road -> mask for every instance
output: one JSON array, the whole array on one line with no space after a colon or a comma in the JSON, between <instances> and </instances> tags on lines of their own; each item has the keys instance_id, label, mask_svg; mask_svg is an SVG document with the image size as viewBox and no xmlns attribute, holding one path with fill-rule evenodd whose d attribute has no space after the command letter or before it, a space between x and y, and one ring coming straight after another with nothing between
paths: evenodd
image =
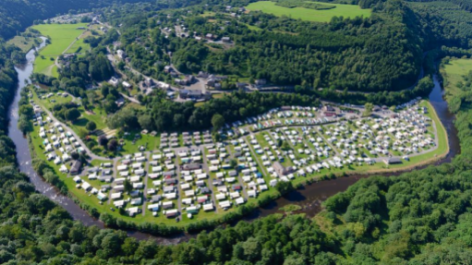
<instances>
[{"instance_id":1,"label":"road","mask_svg":"<svg viewBox=\"0 0 472 265\"><path fill-rule=\"evenodd\" d=\"M121 96L126 99L134 103L141 105L141 102L135 98L134 97L130 97L125 94L121 92L120 91Z\"/></svg>"}]
</instances>

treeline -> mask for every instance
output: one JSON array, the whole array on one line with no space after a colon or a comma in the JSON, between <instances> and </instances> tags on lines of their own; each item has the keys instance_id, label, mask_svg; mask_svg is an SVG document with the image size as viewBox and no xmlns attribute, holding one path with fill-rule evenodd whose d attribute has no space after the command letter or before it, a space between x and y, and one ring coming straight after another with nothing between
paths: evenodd
<instances>
[{"instance_id":1,"label":"treeline","mask_svg":"<svg viewBox=\"0 0 472 265\"><path fill-rule=\"evenodd\" d=\"M0 38L7 39L14 37L19 32L30 26L35 22L55 16L59 14L69 13L80 13L88 11L95 8L110 6L115 3L125 3L148 2L150 0L120 0L116 1L110 0L84 0L80 1L70 0L37 0L33 1L19 0L3 0L0 9L0 13L5 15L0 16L0 25L3 25L0 29Z\"/></svg>"},{"instance_id":2,"label":"treeline","mask_svg":"<svg viewBox=\"0 0 472 265\"><path fill-rule=\"evenodd\" d=\"M14 68L14 64L15 62L14 58L14 54L20 54L24 55L17 47L9 46L4 43L0 41L0 130L7 131L8 124L7 113L9 104L12 100L14 96L16 91L17 81L17 74Z\"/></svg>"},{"instance_id":3,"label":"treeline","mask_svg":"<svg viewBox=\"0 0 472 265\"><path fill-rule=\"evenodd\" d=\"M145 97L143 101L148 108L141 112L128 108L119 111L107 119L109 128L120 128L129 129L139 127L149 130L164 131L174 130L178 131L183 130L200 130L209 128L214 125L210 122L215 114L223 115L224 121L230 123L251 116L262 114L273 108L286 105L290 106L294 105L305 106L319 106L320 102L316 97L306 95L275 93L255 93L235 92L225 95L221 98L213 99L198 107L191 101L184 103L178 103L165 99L166 95L162 91L158 91L150 97Z\"/></svg>"}]
</instances>

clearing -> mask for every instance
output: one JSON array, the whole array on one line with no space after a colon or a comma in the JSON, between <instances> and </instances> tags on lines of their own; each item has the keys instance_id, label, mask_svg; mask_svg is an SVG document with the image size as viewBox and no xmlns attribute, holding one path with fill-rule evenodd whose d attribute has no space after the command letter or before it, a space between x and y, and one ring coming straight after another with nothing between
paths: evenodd
<instances>
[{"instance_id":1,"label":"clearing","mask_svg":"<svg viewBox=\"0 0 472 265\"><path fill-rule=\"evenodd\" d=\"M275 2L267 1L258 1L260 2L251 3L245 8L252 11L258 10L262 12L272 14L276 16L287 16L294 19L299 19L307 21L320 22L329 22L333 16L354 18L359 16L366 17L370 17L371 13L371 9L361 9L358 5L328 4L336 7L332 9L324 10L309 9L302 7L290 8L279 6L277 6ZM315 3L326 5L326 3L314 2Z\"/></svg>"},{"instance_id":2,"label":"clearing","mask_svg":"<svg viewBox=\"0 0 472 265\"><path fill-rule=\"evenodd\" d=\"M456 95L460 90L457 86L456 86L458 82L463 80L462 77L472 71L472 59L451 59L444 67L441 71L445 81L444 83L446 90L446 96Z\"/></svg>"},{"instance_id":3,"label":"clearing","mask_svg":"<svg viewBox=\"0 0 472 265\"><path fill-rule=\"evenodd\" d=\"M48 75L57 76L57 68L55 71L54 63L55 59L60 55L84 32L87 25L86 23L79 23L77 24L46 24L36 25L31 28L38 30L42 35L50 38L51 43L41 50L40 49L39 55L36 59L34 64L34 73L42 73Z\"/></svg>"},{"instance_id":4,"label":"clearing","mask_svg":"<svg viewBox=\"0 0 472 265\"><path fill-rule=\"evenodd\" d=\"M37 46L40 42L41 44L41 39L35 37L15 36L15 37L11 39L6 43L19 47L24 53L28 52L33 46Z\"/></svg>"}]
</instances>

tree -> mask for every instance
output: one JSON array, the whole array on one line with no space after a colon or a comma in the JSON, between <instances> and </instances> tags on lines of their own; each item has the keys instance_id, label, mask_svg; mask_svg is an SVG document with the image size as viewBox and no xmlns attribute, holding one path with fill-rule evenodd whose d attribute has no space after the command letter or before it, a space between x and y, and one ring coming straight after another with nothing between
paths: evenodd
<instances>
[{"instance_id":1,"label":"tree","mask_svg":"<svg viewBox=\"0 0 472 265\"><path fill-rule=\"evenodd\" d=\"M22 116L23 114L26 118L30 118L34 115L34 111L31 105L23 105L19 108L19 112Z\"/></svg>"},{"instance_id":2,"label":"tree","mask_svg":"<svg viewBox=\"0 0 472 265\"><path fill-rule=\"evenodd\" d=\"M26 117L22 116L18 121L18 129L24 133L22 134L25 134L29 132L32 132L34 129L32 122L28 119Z\"/></svg>"},{"instance_id":3,"label":"tree","mask_svg":"<svg viewBox=\"0 0 472 265\"><path fill-rule=\"evenodd\" d=\"M275 187L282 195L283 195L293 190L294 190L294 188L292 182L288 181L289 182L282 181L278 181Z\"/></svg>"},{"instance_id":4,"label":"tree","mask_svg":"<svg viewBox=\"0 0 472 265\"><path fill-rule=\"evenodd\" d=\"M282 150L286 151L290 149L290 146L288 142L287 141L283 141L281 147Z\"/></svg>"},{"instance_id":5,"label":"tree","mask_svg":"<svg viewBox=\"0 0 472 265\"><path fill-rule=\"evenodd\" d=\"M106 84L105 84L103 85L102 85L101 89L101 93L104 99L105 98L108 96L110 88L110 85Z\"/></svg>"},{"instance_id":6,"label":"tree","mask_svg":"<svg viewBox=\"0 0 472 265\"><path fill-rule=\"evenodd\" d=\"M81 157L80 156L77 152L72 152L71 155L72 159L77 160Z\"/></svg>"},{"instance_id":7,"label":"tree","mask_svg":"<svg viewBox=\"0 0 472 265\"><path fill-rule=\"evenodd\" d=\"M108 150L111 151L115 151L118 145L118 143L116 139L113 139L109 141L108 146Z\"/></svg>"},{"instance_id":8,"label":"tree","mask_svg":"<svg viewBox=\"0 0 472 265\"><path fill-rule=\"evenodd\" d=\"M78 136L82 139L85 139L87 137L88 133L88 131L82 128L80 128L78 132Z\"/></svg>"},{"instance_id":9,"label":"tree","mask_svg":"<svg viewBox=\"0 0 472 265\"><path fill-rule=\"evenodd\" d=\"M128 193L129 194L132 190L133 188L131 182L130 183L129 179L127 179L123 182L124 190L124 191Z\"/></svg>"},{"instance_id":10,"label":"tree","mask_svg":"<svg viewBox=\"0 0 472 265\"><path fill-rule=\"evenodd\" d=\"M118 108L114 100L109 98L104 102L104 106L103 106L106 113L108 113L108 114L116 112Z\"/></svg>"},{"instance_id":11,"label":"tree","mask_svg":"<svg viewBox=\"0 0 472 265\"><path fill-rule=\"evenodd\" d=\"M213 129L216 131L220 130L224 125L225 124L225 120L223 116L218 113L217 113L215 114L214 114L211 120L211 124L213 125Z\"/></svg>"},{"instance_id":12,"label":"tree","mask_svg":"<svg viewBox=\"0 0 472 265\"><path fill-rule=\"evenodd\" d=\"M70 108L72 109L67 109L65 112L65 118L68 120L72 122L79 118L81 115L80 111L76 108Z\"/></svg>"},{"instance_id":13,"label":"tree","mask_svg":"<svg viewBox=\"0 0 472 265\"><path fill-rule=\"evenodd\" d=\"M231 159L230 163L230 167L233 168L235 168L237 165L237 161L235 159Z\"/></svg>"},{"instance_id":14,"label":"tree","mask_svg":"<svg viewBox=\"0 0 472 265\"><path fill-rule=\"evenodd\" d=\"M100 135L98 138L98 142L101 146L106 147L108 143L108 139L106 135Z\"/></svg>"},{"instance_id":15,"label":"tree","mask_svg":"<svg viewBox=\"0 0 472 265\"><path fill-rule=\"evenodd\" d=\"M86 125L86 129L90 131L94 131L97 127L96 123L93 121L89 121Z\"/></svg>"},{"instance_id":16,"label":"tree","mask_svg":"<svg viewBox=\"0 0 472 265\"><path fill-rule=\"evenodd\" d=\"M138 121L141 128L150 130L151 129L152 129L154 124L152 119L150 115L146 114L139 116Z\"/></svg>"},{"instance_id":17,"label":"tree","mask_svg":"<svg viewBox=\"0 0 472 265\"><path fill-rule=\"evenodd\" d=\"M363 116L365 116L366 117L371 115L372 113L373 108L373 104L369 102L367 103L365 103L364 108Z\"/></svg>"}]
</instances>

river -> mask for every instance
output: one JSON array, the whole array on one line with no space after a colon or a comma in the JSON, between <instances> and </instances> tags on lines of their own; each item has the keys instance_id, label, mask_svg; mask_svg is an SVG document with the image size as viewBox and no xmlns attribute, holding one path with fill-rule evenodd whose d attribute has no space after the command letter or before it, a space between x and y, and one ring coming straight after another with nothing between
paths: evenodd
<instances>
[{"instance_id":1,"label":"river","mask_svg":"<svg viewBox=\"0 0 472 265\"><path fill-rule=\"evenodd\" d=\"M33 64L35 57L35 52L32 50L26 54L26 64L15 67L18 74L18 78L19 82L15 97L9 109L9 136L16 145L17 159L20 171L26 174L35 186L37 191L48 197L69 212L73 219L81 221L84 225L88 226L95 225L104 229L104 224L98 220L90 216L87 212L83 210L70 198L59 193L57 189L42 179L33 169L27 140L17 126L20 94L23 88L31 82L29 78L33 72ZM278 212L279 207L289 204L296 204L302 207L301 212L305 212L309 216L313 216L321 210L321 203L329 197L337 193L345 190L360 179L367 177L366 175L355 175L343 178L339 178L335 180L318 182L288 194L264 207L257 210L252 214L244 219L248 221L274 213ZM437 162L438 164L450 161L456 154L460 153L460 147L456 129L453 124L454 116L447 110L447 105L442 96L442 90L436 76L434 76L434 82L435 86L430 95L429 98L437 113L440 119L443 123L448 133L450 149L449 154L443 159ZM133 231L127 231L128 235L136 238L139 240L151 239L156 241L160 244L175 244L186 240L192 236L186 235L178 235L174 237L157 237L144 233ZM39 47L39 49L45 46L45 38L43 38L43 42ZM385 175L394 175L391 173Z\"/></svg>"},{"instance_id":2,"label":"river","mask_svg":"<svg viewBox=\"0 0 472 265\"><path fill-rule=\"evenodd\" d=\"M33 63L35 59L35 51L31 50L26 55L26 63L20 66L15 67L18 74L18 78L19 82L15 97L9 109L9 131L8 136L14 141L16 148L16 156L20 171L26 174L34 185L37 191L51 199L66 210L71 215L74 220L78 220L87 226L95 225L101 228L105 228L104 224L91 216L77 205L72 199L62 194L53 186L42 179L34 170L31 163L31 156L28 145L28 140L18 128L18 115L20 95L23 88L31 82L30 77L33 72ZM132 236L140 240L151 239L158 241L161 244L174 244L186 239L186 237L181 235L169 238L152 236L148 234L134 231L127 231L128 235ZM39 50L45 46L45 38L41 38L44 40L38 48Z\"/></svg>"}]
</instances>

